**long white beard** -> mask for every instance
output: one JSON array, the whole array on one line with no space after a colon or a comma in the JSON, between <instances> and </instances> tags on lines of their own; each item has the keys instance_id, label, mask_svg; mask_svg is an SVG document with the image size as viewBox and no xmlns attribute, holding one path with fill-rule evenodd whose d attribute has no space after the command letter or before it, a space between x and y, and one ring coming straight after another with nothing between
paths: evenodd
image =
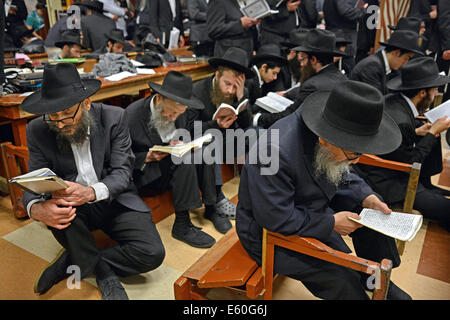
<instances>
[{"instance_id":1,"label":"long white beard","mask_svg":"<svg viewBox=\"0 0 450 320\"><path fill-rule=\"evenodd\" d=\"M169 118L163 116L162 114L162 110L159 108L154 108L154 112L152 113L152 117L149 124L151 129L152 128L153 128L157 130L157 131L163 139L163 143L164 142L166 143L170 141L164 141L165 136L166 137L172 137L175 135L176 131L175 121L173 121Z\"/></svg>"},{"instance_id":2,"label":"long white beard","mask_svg":"<svg viewBox=\"0 0 450 320\"><path fill-rule=\"evenodd\" d=\"M335 162L332 152L324 146L322 144L318 143L316 147L314 161L314 167L316 176L325 175L328 180L337 188L343 180L343 176L350 171L350 161Z\"/></svg>"}]
</instances>

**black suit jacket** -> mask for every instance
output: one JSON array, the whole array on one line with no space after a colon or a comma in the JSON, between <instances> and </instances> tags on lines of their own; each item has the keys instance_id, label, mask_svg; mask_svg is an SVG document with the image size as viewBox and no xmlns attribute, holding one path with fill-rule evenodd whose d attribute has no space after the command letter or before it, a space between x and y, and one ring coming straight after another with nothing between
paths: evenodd
<instances>
[{"instance_id":1,"label":"black suit jacket","mask_svg":"<svg viewBox=\"0 0 450 320\"><path fill-rule=\"evenodd\" d=\"M266 128L270 127L274 122L296 111L308 96L313 93L320 90L332 90L334 86L343 81L347 80L347 77L338 70L334 64L330 64L323 69L321 71L305 81L301 86L295 102L284 111L279 113L263 113L258 120L258 126Z\"/></svg>"},{"instance_id":2,"label":"black suit jacket","mask_svg":"<svg viewBox=\"0 0 450 320\"><path fill-rule=\"evenodd\" d=\"M279 130L279 141L273 141L260 137L257 145L251 149L250 153L256 153L260 150L274 150L279 152L278 170L273 174L261 174L260 170L267 166L260 164L249 164L248 159L257 159L250 154L242 170L239 189L239 201L236 214L236 229L242 245L253 259L260 264L261 258L262 228L285 235L297 235L316 238L338 251L351 252L340 235L334 231L334 213L343 210L352 210L373 192L369 186L355 174L351 173L345 176L345 183L340 186L338 190L325 177L315 177L313 165L314 151L319 139L305 126L299 108L296 112L279 121L268 130L267 135L270 139L272 130ZM274 273L289 274L301 272L311 266L304 260L305 256L283 248L275 248ZM272 154L273 159L277 156Z\"/></svg>"},{"instance_id":3,"label":"black suit jacket","mask_svg":"<svg viewBox=\"0 0 450 320\"><path fill-rule=\"evenodd\" d=\"M268 0L267 2L272 10L276 10L280 12L262 19L261 26L261 32L268 31L280 35L288 40L290 31L297 27L296 22L296 12L300 23L300 5L295 11L289 12L286 6L286 0L277 7L276 6L279 2L279 0Z\"/></svg>"},{"instance_id":4,"label":"black suit jacket","mask_svg":"<svg viewBox=\"0 0 450 320\"><path fill-rule=\"evenodd\" d=\"M367 10L363 8L357 8L356 6L359 0L325 0L323 8L324 16L326 24L326 28L330 30L338 29L347 30L356 30L357 22L361 20L364 16Z\"/></svg>"},{"instance_id":5,"label":"black suit jacket","mask_svg":"<svg viewBox=\"0 0 450 320\"><path fill-rule=\"evenodd\" d=\"M165 33L165 41L164 45L169 43L170 37L170 32L174 26L175 27L180 30L180 35L184 35L184 30L182 20L182 16L180 0L175 0L176 8L176 15L175 20L168 0L150 0L149 13L149 23L152 33L162 41L163 37L163 33Z\"/></svg>"},{"instance_id":6,"label":"black suit jacket","mask_svg":"<svg viewBox=\"0 0 450 320\"><path fill-rule=\"evenodd\" d=\"M351 80L360 81L371 85L379 90L384 95L388 93L388 90L386 86L387 79L386 70L386 66L381 51L378 52L361 60L353 69L349 77Z\"/></svg>"},{"instance_id":7,"label":"black suit jacket","mask_svg":"<svg viewBox=\"0 0 450 320\"><path fill-rule=\"evenodd\" d=\"M136 160L134 166L133 175L136 186L139 188L149 184L161 176L161 171L159 162L152 162L147 164L143 170L141 170L144 164L145 159L149 149L155 145L167 145L167 143L163 143L157 131L149 128L148 124L151 118L150 102L154 95L137 101L128 106L125 110L127 116L130 133L132 141L132 149L136 157ZM175 124L177 128L187 128L187 117L185 112L177 118Z\"/></svg>"},{"instance_id":8,"label":"black suit jacket","mask_svg":"<svg viewBox=\"0 0 450 320\"><path fill-rule=\"evenodd\" d=\"M95 12L91 15L88 15L81 18L81 29L83 36L83 43L86 48L90 48L94 51L98 50L104 46L108 42L105 34L109 34L111 30L116 29L115 21L101 14Z\"/></svg>"},{"instance_id":9,"label":"black suit jacket","mask_svg":"<svg viewBox=\"0 0 450 320\"><path fill-rule=\"evenodd\" d=\"M254 27L248 29L244 29L240 20L243 16L238 3L234 0L210 0L207 12L207 28L209 37L215 41L214 56L218 57L222 57L226 50L231 47L238 47L247 52L249 59L252 57L254 48L253 37L256 30Z\"/></svg>"},{"instance_id":10,"label":"black suit jacket","mask_svg":"<svg viewBox=\"0 0 450 320\"><path fill-rule=\"evenodd\" d=\"M189 37L190 41L194 42L201 41L199 42L209 41L207 25L206 23L207 19L207 8L208 4L207 4L206 0L189 0L187 3L187 7L190 19L193 23L191 26Z\"/></svg>"},{"instance_id":11,"label":"black suit jacket","mask_svg":"<svg viewBox=\"0 0 450 320\"><path fill-rule=\"evenodd\" d=\"M423 163L431 156L433 148L439 145L440 140L435 138L432 134L428 134L424 137L420 137L415 134L416 125L416 121L412 112L406 100L399 93L395 94L386 95L385 110L395 121L401 130L402 136L402 142L399 148L390 154L382 155L384 159L413 164L413 162ZM406 188L409 177L407 173L364 165L357 165L357 170L373 189L377 192L389 203L395 203L403 201L406 193ZM418 192L423 191L423 186L419 183Z\"/></svg>"},{"instance_id":12,"label":"black suit jacket","mask_svg":"<svg viewBox=\"0 0 450 320\"><path fill-rule=\"evenodd\" d=\"M128 208L135 211L146 212L151 211L136 193L136 188L132 180L132 173L135 157L131 149L131 141L124 111L120 108L92 102L90 112L94 119L97 126L91 129L90 138L90 145L93 164L98 180L106 185L110 194L109 200L102 201L116 201ZM29 160L29 171L35 170L46 167L50 169L64 180L75 181L78 174L72 150L61 151L58 147L56 141L56 135L44 122L41 116L31 121L27 126L27 142L30 155ZM28 192L24 193L23 202L25 208L31 200L41 198Z\"/></svg>"}]
</instances>

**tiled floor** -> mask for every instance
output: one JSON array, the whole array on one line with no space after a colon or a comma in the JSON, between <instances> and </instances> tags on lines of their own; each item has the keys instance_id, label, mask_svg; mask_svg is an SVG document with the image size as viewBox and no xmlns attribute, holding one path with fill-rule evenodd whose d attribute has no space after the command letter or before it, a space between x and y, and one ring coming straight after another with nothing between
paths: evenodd
<instances>
[{"instance_id":1,"label":"tiled floor","mask_svg":"<svg viewBox=\"0 0 450 320\"><path fill-rule=\"evenodd\" d=\"M40 223L27 220L16 220L12 214L9 197L0 198L0 299L36 299L40 300L53 299L101 299L93 276L83 281L80 289L69 289L64 280L42 296L35 295L33 291L34 281L46 264L55 257L60 247L49 231ZM450 247L449 234L434 224L431 228L427 220L413 241L407 244L401 266L392 272L392 280L411 295L415 299L450 299L450 285L449 281L450 265L448 260ZM121 279L130 299L139 300L145 299L168 300L174 299L173 290L173 282L207 250L194 248L170 237L174 214L156 224L166 249L166 257L162 265L154 271L137 276ZM280 276L274 282L274 299L316 299L302 284L294 280ZM222 235L216 231L210 221L202 219L202 209L191 214L192 221L218 240ZM242 294L225 289L210 291L208 297L212 299L247 299ZM233 199L237 194L239 181L236 177L224 186L225 195ZM438 247L445 252L430 254L430 250ZM440 276L445 273L448 277L436 276L432 269L438 269ZM345 241L352 247L351 241L348 237ZM422 254L426 248L426 255Z\"/></svg>"}]
</instances>

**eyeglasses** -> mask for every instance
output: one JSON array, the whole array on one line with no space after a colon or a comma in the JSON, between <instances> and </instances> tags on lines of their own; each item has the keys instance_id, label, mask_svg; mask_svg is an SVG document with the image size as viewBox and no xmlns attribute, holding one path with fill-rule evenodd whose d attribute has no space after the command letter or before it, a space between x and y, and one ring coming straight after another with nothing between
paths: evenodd
<instances>
[{"instance_id":1,"label":"eyeglasses","mask_svg":"<svg viewBox=\"0 0 450 320\"><path fill-rule=\"evenodd\" d=\"M80 102L73 116L57 120L52 120L50 119L48 114L45 114L43 119L45 123L46 123L50 125L57 125L59 121L60 122L66 125L72 125L77 114L79 109L82 102Z\"/></svg>"},{"instance_id":2,"label":"eyeglasses","mask_svg":"<svg viewBox=\"0 0 450 320\"><path fill-rule=\"evenodd\" d=\"M345 156L348 161L353 161L359 158L360 156L361 158L362 153L355 152L351 152L354 156L353 158L349 158L349 157L345 150L341 148L341 149L343 152Z\"/></svg>"}]
</instances>

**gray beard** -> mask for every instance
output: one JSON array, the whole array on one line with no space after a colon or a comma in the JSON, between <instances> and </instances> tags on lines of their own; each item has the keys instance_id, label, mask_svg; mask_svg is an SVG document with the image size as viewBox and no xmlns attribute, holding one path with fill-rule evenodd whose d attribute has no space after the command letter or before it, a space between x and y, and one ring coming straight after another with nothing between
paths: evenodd
<instances>
[{"instance_id":1,"label":"gray beard","mask_svg":"<svg viewBox=\"0 0 450 320\"><path fill-rule=\"evenodd\" d=\"M155 107L150 119L149 120L148 125L150 130L153 129L157 131L158 132L166 132L170 130L172 131L176 130L175 123L175 122L168 118L163 116L162 113L162 108Z\"/></svg>"},{"instance_id":2,"label":"gray beard","mask_svg":"<svg viewBox=\"0 0 450 320\"><path fill-rule=\"evenodd\" d=\"M332 153L325 147L322 144L318 143L315 149L314 164L314 170L316 177L323 175L337 188L343 181L343 178L345 174L349 173L350 169L350 161L337 162L335 161Z\"/></svg>"}]
</instances>

